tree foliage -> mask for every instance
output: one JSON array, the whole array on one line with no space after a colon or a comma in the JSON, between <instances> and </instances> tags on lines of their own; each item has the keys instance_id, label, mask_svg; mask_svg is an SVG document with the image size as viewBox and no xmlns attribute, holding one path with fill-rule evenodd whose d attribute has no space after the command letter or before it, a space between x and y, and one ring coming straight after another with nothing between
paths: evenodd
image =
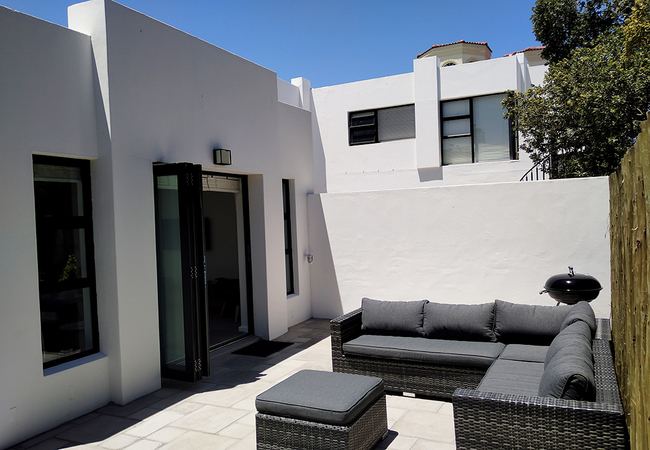
<instances>
[{"instance_id":1,"label":"tree foliage","mask_svg":"<svg viewBox=\"0 0 650 450\"><path fill-rule=\"evenodd\" d=\"M514 127L523 136L522 147L536 163L550 159L554 163L546 169L554 177L602 176L613 172L639 132L639 122L645 119L650 106L650 25L648 4L650 0L637 0L635 8L627 8L628 16L618 24L618 20L595 36L587 38L568 51L568 56L551 62L542 85L534 86L524 93L510 91L503 104L507 109L506 116L513 120ZM579 17L591 8L596 8L610 17L608 11L621 11L621 2L568 2L564 0L538 0L535 15L542 5L548 13L550 3L555 3L558 11L567 12L563 17ZM576 42L562 38L555 43L546 42L550 54L559 55ZM556 29L572 31L581 28L574 26L575 21ZM567 4L574 4L576 15L569 14ZM540 18L533 15L533 23L542 24Z\"/></svg>"},{"instance_id":2,"label":"tree foliage","mask_svg":"<svg viewBox=\"0 0 650 450\"><path fill-rule=\"evenodd\" d=\"M571 51L578 48L589 47L593 41L600 37L605 33L610 33L616 26L621 24L623 20L629 13L634 0L622 0L618 1L598 0L577 1L573 0L538 0L533 8L532 24L534 33L539 41L546 47L541 55L552 64L568 57Z\"/></svg>"}]
</instances>

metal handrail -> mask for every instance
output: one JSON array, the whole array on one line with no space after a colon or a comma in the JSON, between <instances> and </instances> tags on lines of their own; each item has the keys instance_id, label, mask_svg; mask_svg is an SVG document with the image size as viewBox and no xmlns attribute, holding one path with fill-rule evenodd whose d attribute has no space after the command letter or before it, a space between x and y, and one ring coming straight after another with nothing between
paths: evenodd
<instances>
[{"instance_id":1,"label":"metal handrail","mask_svg":"<svg viewBox=\"0 0 650 450\"><path fill-rule=\"evenodd\" d=\"M550 164L551 159L550 155L544 159L533 166L521 177L519 181L540 181L540 171L541 173L541 180L551 179L551 175L546 170Z\"/></svg>"}]
</instances>

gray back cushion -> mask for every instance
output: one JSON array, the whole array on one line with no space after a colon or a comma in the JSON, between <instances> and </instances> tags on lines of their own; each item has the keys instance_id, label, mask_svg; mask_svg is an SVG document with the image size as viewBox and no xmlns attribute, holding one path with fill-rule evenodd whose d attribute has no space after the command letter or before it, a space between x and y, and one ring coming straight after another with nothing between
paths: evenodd
<instances>
[{"instance_id":1,"label":"gray back cushion","mask_svg":"<svg viewBox=\"0 0 650 450\"><path fill-rule=\"evenodd\" d=\"M595 335L596 331L596 320L594 311L588 302L584 301L581 301L570 307L570 310L563 322L560 329L564 329L577 321L582 321L588 325L590 329L592 339Z\"/></svg>"},{"instance_id":2,"label":"gray back cushion","mask_svg":"<svg viewBox=\"0 0 650 450\"><path fill-rule=\"evenodd\" d=\"M589 326L580 320L564 329L556 338L551 345L548 352L544 372L540 381L539 392L539 397L550 397L577 400L594 401L596 396L595 378L591 342L589 338L585 339L585 333L590 336Z\"/></svg>"},{"instance_id":3,"label":"gray back cushion","mask_svg":"<svg viewBox=\"0 0 650 450\"><path fill-rule=\"evenodd\" d=\"M562 323L571 309L565 306L548 306L517 304L496 300L495 305L495 333L497 340L508 344L513 343L543 345L549 345L555 336L560 332Z\"/></svg>"},{"instance_id":4,"label":"gray back cushion","mask_svg":"<svg viewBox=\"0 0 650 450\"><path fill-rule=\"evenodd\" d=\"M586 348L589 352L589 356L591 359L591 331L589 326L585 323L581 321L577 321L562 330L553 340L547 351L544 362L546 367L558 352L569 351L579 354Z\"/></svg>"},{"instance_id":5,"label":"gray back cushion","mask_svg":"<svg viewBox=\"0 0 650 450\"><path fill-rule=\"evenodd\" d=\"M411 301L380 301L367 298L362 298L362 329L370 334L396 335L399 336L423 336L423 309L427 300Z\"/></svg>"},{"instance_id":6,"label":"gray back cushion","mask_svg":"<svg viewBox=\"0 0 650 450\"><path fill-rule=\"evenodd\" d=\"M443 304L431 302L424 305L424 320L423 325L425 337L437 339L496 342L496 337L493 331L494 303L474 305L450 304Z\"/></svg>"}]
</instances>

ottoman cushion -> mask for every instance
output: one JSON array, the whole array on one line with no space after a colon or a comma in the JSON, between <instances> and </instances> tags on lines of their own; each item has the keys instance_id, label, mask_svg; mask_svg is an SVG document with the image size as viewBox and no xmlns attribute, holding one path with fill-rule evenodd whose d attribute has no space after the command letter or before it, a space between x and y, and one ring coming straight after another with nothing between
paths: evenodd
<instances>
[{"instance_id":1,"label":"ottoman cushion","mask_svg":"<svg viewBox=\"0 0 650 450\"><path fill-rule=\"evenodd\" d=\"M373 403L384 394L383 380L379 378L350 374L308 370L304 370L295 374L261 394L257 396L255 404L259 413L340 426L348 425L356 419Z\"/></svg>"}]
</instances>

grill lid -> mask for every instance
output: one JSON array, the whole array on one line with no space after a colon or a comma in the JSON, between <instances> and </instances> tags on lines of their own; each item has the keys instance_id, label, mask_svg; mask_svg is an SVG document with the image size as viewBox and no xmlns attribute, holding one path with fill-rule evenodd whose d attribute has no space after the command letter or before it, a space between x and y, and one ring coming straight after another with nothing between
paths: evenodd
<instances>
[{"instance_id":1,"label":"grill lid","mask_svg":"<svg viewBox=\"0 0 650 450\"><path fill-rule=\"evenodd\" d=\"M602 287L596 278L589 275L574 273L573 268L569 266L569 270L568 274L563 274L555 275L549 278L544 285L544 290L539 294L548 293L553 298L564 303L573 304L582 300L591 301L597 297Z\"/></svg>"}]
</instances>

